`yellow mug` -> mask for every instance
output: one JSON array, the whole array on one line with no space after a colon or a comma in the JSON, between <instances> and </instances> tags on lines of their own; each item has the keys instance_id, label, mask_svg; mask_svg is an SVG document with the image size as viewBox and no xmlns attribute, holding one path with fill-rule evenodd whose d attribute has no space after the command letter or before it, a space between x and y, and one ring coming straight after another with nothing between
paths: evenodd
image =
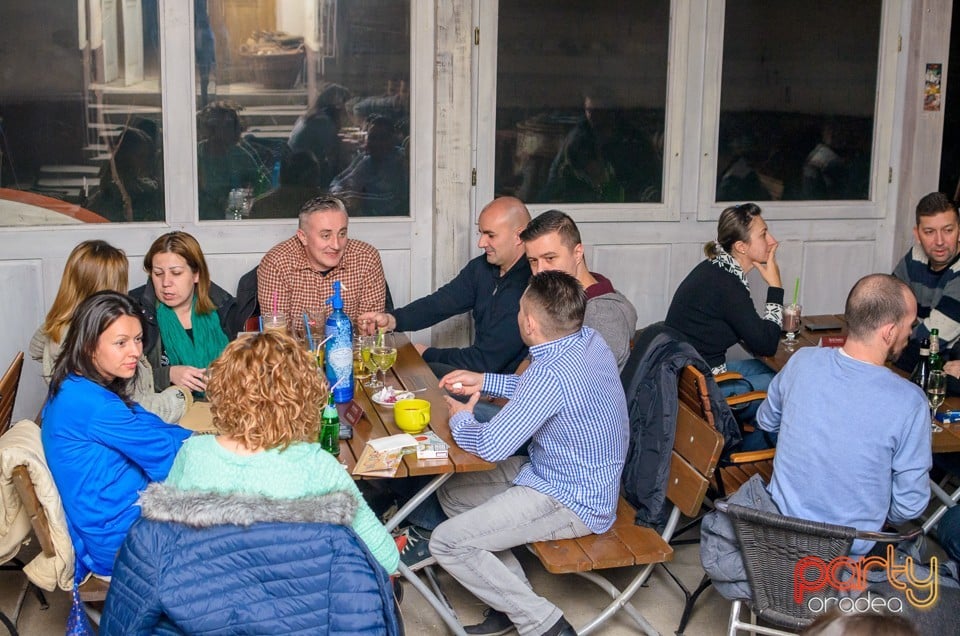
<instances>
[{"instance_id":1,"label":"yellow mug","mask_svg":"<svg viewBox=\"0 0 960 636\"><path fill-rule=\"evenodd\" d=\"M406 399L395 402L394 409L394 420L398 428L403 431L408 433L415 434L424 430L428 425L430 421L430 402L422 399Z\"/></svg>"}]
</instances>

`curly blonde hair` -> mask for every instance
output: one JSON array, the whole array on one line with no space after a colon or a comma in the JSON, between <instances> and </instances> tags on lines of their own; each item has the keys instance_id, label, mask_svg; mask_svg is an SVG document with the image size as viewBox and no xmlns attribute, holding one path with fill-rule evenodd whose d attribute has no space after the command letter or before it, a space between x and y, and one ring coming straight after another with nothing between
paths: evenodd
<instances>
[{"instance_id":1,"label":"curly blonde hair","mask_svg":"<svg viewBox=\"0 0 960 636\"><path fill-rule=\"evenodd\" d=\"M206 395L210 401L213 423L219 431L252 450L264 450L279 447L284 449L294 442L316 441L319 427L319 413L326 396L326 383L317 371L315 357L286 333L272 330L258 334L242 337L229 344L218 359L210 364Z\"/></svg>"}]
</instances>

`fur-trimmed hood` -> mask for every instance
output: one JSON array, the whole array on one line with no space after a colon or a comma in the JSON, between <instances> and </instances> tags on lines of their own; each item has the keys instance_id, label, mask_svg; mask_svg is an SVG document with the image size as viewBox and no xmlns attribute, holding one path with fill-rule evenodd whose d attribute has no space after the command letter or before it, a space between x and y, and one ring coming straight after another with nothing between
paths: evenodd
<instances>
[{"instance_id":1,"label":"fur-trimmed hood","mask_svg":"<svg viewBox=\"0 0 960 636\"><path fill-rule=\"evenodd\" d=\"M348 526L352 524L358 505L356 498L348 492L336 491L323 495L289 499L268 498L260 495L228 494L204 491L190 491L159 483L152 483L141 494L138 502L144 518L156 521L180 523L197 528L225 525L249 526L258 523L284 522L289 523L324 523Z\"/></svg>"}]
</instances>

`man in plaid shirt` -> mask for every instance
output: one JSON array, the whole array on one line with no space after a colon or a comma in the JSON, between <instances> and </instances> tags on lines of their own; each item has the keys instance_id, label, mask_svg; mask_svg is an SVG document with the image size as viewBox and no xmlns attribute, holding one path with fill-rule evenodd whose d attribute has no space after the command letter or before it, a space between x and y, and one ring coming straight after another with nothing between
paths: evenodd
<instances>
[{"instance_id":1,"label":"man in plaid shirt","mask_svg":"<svg viewBox=\"0 0 960 636\"><path fill-rule=\"evenodd\" d=\"M292 330L302 325L304 312L322 310L333 293L333 282L340 280L345 312L354 323L362 312L382 312L385 306L386 284L379 253L373 246L361 241L347 238L348 216L343 203L338 198L325 196L313 199L305 204L299 214L299 225L296 235L274 247L263 257L258 270L258 294L260 306L264 312L276 310L286 316L287 324Z\"/></svg>"}]
</instances>

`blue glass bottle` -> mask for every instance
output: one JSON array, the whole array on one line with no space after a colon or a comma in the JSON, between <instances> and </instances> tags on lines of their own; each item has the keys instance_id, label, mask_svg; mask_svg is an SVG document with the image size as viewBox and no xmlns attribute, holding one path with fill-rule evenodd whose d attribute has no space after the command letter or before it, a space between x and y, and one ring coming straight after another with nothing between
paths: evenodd
<instances>
[{"instance_id":1,"label":"blue glass bottle","mask_svg":"<svg viewBox=\"0 0 960 636\"><path fill-rule=\"evenodd\" d=\"M325 347L325 363L327 380L330 386L334 401L338 404L348 402L353 398L354 385L353 372L353 340L352 327L349 317L344 313L340 282L336 280L333 284L334 290L334 296L328 301L334 309L325 321L325 337L328 338Z\"/></svg>"}]
</instances>

